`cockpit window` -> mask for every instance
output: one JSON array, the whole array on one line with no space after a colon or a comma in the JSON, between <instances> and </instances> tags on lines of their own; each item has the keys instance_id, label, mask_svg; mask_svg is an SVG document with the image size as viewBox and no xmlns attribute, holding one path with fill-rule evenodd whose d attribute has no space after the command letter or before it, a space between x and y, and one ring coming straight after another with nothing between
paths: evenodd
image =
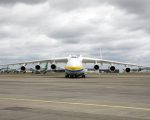
<instances>
[{"instance_id":1,"label":"cockpit window","mask_svg":"<svg viewBox=\"0 0 150 120\"><path fill-rule=\"evenodd\" d=\"M72 56L70 57L72 58L76 58L78 57L74 55Z\"/></svg>"}]
</instances>

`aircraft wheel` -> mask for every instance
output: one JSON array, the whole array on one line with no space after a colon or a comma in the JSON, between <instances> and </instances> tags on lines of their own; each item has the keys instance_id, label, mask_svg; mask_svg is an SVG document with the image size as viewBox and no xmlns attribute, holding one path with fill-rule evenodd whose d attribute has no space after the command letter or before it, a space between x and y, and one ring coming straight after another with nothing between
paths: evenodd
<instances>
[{"instance_id":1,"label":"aircraft wheel","mask_svg":"<svg viewBox=\"0 0 150 120\"><path fill-rule=\"evenodd\" d=\"M82 75L82 78L85 78L85 75Z\"/></svg>"},{"instance_id":2,"label":"aircraft wheel","mask_svg":"<svg viewBox=\"0 0 150 120\"><path fill-rule=\"evenodd\" d=\"M75 74L75 78L78 78L77 74L76 76Z\"/></svg>"},{"instance_id":3,"label":"aircraft wheel","mask_svg":"<svg viewBox=\"0 0 150 120\"><path fill-rule=\"evenodd\" d=\"M70 75L70 78L73 78L73 75Z\"/></svg>"},{"instance_id":4,"label":"aircraft wheel","mask_svg":"<svg viewBox=\"0 0 150 120\"><path fill-rule=\"evenodd\" d=\"M67 74L64 76L67 78L69 78L69 75Z\"/></svg>"},{"instance_id":5,"label":"aircraft wheel","mask_svg":"<svg viewBox=\"0 0 150 120\"><path fill-rule=\"evenodd\" d=\"M44 71L43 74L46 74L48 72Z\"/></svg>"}]
</instances>

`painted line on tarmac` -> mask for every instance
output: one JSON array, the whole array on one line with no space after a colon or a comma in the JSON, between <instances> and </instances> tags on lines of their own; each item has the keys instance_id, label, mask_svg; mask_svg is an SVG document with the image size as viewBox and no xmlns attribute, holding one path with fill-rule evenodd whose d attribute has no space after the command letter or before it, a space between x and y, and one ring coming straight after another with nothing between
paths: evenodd
<instances>
[{"instance_id":1,"label":"painted line on tarmac","mask_svg":"<svg viewBox=\"0 0 150 120\"><path fill-rule=\"evenodd\" d=\"M31 102L35 102L48 103L59 104L74 105L86 106L101 107L115 108L128 109L137 110L150 111L150 108L145 108L131 107L123 106L113 105L99 104L94 104L82 103L68 102L54 101L43 100L31 99L27 99L13 98L0 98L0 100L9 100L16 101Z\"/></svg>"}]
</instances>

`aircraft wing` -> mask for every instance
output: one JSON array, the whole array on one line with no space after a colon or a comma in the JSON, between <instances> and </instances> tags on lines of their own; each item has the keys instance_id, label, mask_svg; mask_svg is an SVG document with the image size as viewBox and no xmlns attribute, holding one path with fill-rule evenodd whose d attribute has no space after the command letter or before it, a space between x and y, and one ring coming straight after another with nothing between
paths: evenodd
<instances>
[{"instance_id":1,"label":"aircraft wing","mask_svg":"<svg viewBox=\"0 0 150 120\"><path fill-rule=\"evenodd\" d=\"M60 58L51 58L46 60L42 60L30 61L17 63L9 64L0 65L0 66L4 66L15 65L22 65L33 64L37 64L46 63L47 62L52 64L53 63L65 63L69 60L68 59L67 57L64 57Z\"/></svg>"},{"instance_id":2,"label":"aircraft wing","mask_svg":"<svg viewBox=\"0 0 150 120\"><path fill-rule=\"evenodd\" d=\"M131 64L133 63L127 63L114 61L101 59L93 58L83 57L82 62L85 63L92 63L99 64L97 63L102 64L108 64L113 65L114 64L119 65L130 66L133 67L131 66L140 67L145 67L141 65Z\"/></svg>"}]
</instances>

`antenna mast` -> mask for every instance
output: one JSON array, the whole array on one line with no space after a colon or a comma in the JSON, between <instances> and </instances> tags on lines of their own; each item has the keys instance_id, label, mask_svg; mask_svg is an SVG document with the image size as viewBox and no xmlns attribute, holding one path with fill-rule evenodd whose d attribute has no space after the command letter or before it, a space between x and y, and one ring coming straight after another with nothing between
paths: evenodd
<instances>
[{"instance_id":1,"label":"antenna mast","mask_svg":"<svg viewBox=\"0 0 150 120\"><path fill-rule=\"evenodd\" d=\"M103 59L102 53L102 49L100 47L100 59Z\"/></svg>"}]
</instances>

